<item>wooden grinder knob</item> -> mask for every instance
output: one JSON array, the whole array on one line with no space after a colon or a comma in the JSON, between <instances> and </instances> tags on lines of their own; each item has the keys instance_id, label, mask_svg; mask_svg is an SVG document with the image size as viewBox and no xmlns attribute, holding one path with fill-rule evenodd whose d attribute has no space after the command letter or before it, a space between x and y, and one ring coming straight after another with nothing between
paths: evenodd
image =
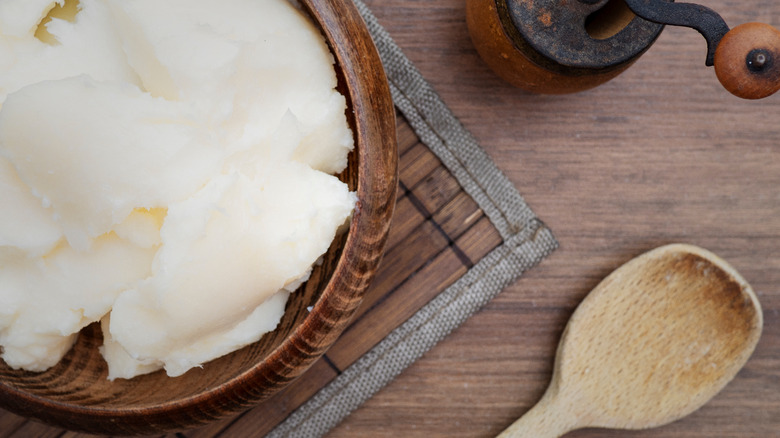
<instances>
[{"instance_id":1,"label":"wooden grinder knob","mask_svg":"<svg viewBox=\"0 0 780 438\"><path fill-rule=\"evenodd\" d=\"M762 23L745 23L734 28L727 33L720 42L715 53L714 66L716 74L723 87L736 96L747 99L760 99L771 95L780 90L780 31L769 25Z\"/></svg>"}]
</instances>

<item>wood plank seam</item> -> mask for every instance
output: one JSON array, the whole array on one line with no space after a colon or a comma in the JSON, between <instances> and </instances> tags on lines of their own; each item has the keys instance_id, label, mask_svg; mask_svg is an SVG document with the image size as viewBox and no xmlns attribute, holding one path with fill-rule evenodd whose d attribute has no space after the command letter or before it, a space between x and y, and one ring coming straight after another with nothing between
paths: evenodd
<instances>
[{"instance_id":1,"label":"wood plank seam","mask_svg":"<svg viewBox=\"0 0 780 438\"><path fill-rule=\"evenodd\" d=\"M454 240L449 236L439 223L434 218L434 213L428 211L427 209L415 194L415 193L406 189L408 192L408 197L412 204L418 209L425 219L431 222L436 230L444 236L447 240L448 246L451 247L460 260L468 267L473 266L473 263L467 255L456 245Z\"/></svg>"},{"instance_id":2,"label":"wood plank seam","mask_svg":"<svg viewBox=\"0 0 780 438\"><path fill-rule=\"evenodd\" d=\"M321 360L331 368L337 375L341 373L342 372L330 359L327 355L327 353L322 356L321 357L320 361Z\"/></svg>"}]
</instances>

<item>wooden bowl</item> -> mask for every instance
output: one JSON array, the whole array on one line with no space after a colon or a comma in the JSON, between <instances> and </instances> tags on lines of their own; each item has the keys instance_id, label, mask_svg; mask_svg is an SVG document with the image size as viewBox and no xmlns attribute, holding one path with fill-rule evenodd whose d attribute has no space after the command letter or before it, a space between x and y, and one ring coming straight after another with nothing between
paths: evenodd
<instances>
[{"instance_id":1,"label":"wooden bowl","mask_svg":"<svg viewBox=\"0 0 780 438\"><path fill-rule=\"evenodd\" d=\"M334 243L307 283L290 298L285 314L277 330L264 336L259 342L193 370L180 377L172 378L160 372L125 380L107 381L107 368L97 349L102 342L100 331L95 324L82 332L77 343L59 364L42 374L13 370L3 363L0 367L0 406L12 412L64 428L91 433L119 435L146 434L192 428L246 409L271 395L299 376L331 346L348 323L359 304L380 260L394 206L397 178L397 158L394 109L384 71L370 35L353 3L336 0L301 0L302 4L322 30L335 56L341 91L347 96L348 116L354 132L356 147L350 158L348 167L341 176L357 193L359 199L349 230Z\"/></svg>"}]
</instances>

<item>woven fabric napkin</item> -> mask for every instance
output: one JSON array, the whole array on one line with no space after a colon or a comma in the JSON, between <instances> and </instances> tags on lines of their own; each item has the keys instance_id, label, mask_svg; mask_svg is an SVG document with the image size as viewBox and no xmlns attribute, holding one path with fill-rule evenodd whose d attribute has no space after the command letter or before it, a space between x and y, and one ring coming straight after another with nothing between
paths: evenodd
<instances>
[{"instance_id":1,"label":"woven fabric napkin","mask_svg":"<svg viewBox=\"0 0 780 438\"><path fill-rule=\"evenodd\" d=\"M558 246L552 233L527 205L521 195L453 114L378 22L375 16L361 0L354 0L372 35L387 74L394 102L420 139L442 162L489 218L502 237L503 243L483 258L459 279L425 306L295 411L266 436L273 438L290 437L318 437L325 434L477 311L524 272L538 263Z\"/></svg>"}]
</instances>

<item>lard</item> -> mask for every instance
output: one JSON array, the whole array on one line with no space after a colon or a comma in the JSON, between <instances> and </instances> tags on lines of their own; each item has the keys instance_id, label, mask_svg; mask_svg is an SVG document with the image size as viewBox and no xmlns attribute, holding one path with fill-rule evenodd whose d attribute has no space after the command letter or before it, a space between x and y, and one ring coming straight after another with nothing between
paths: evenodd
<instances>
[{"instance_id":1,"label":"lard","mask_svg":"<svg viewBox=\"0 0 780 438\"><path fill-rule=\"evenodd\" d=\"M12 367L41 372L59 362L83 327L99 320L104 333L103 356L108 363L110 379L127 378L164 368L172 377L253 342L278 325L288 296L308 275L355 207L356 197L333 174L344 169L353 143L345 116L345 98L337 92L332 57L320 33L288 0L79 0L3 0L0 5L0 197L4 206L0 221L0 343L3 360Z\"/></svg>"}]
</instances>

